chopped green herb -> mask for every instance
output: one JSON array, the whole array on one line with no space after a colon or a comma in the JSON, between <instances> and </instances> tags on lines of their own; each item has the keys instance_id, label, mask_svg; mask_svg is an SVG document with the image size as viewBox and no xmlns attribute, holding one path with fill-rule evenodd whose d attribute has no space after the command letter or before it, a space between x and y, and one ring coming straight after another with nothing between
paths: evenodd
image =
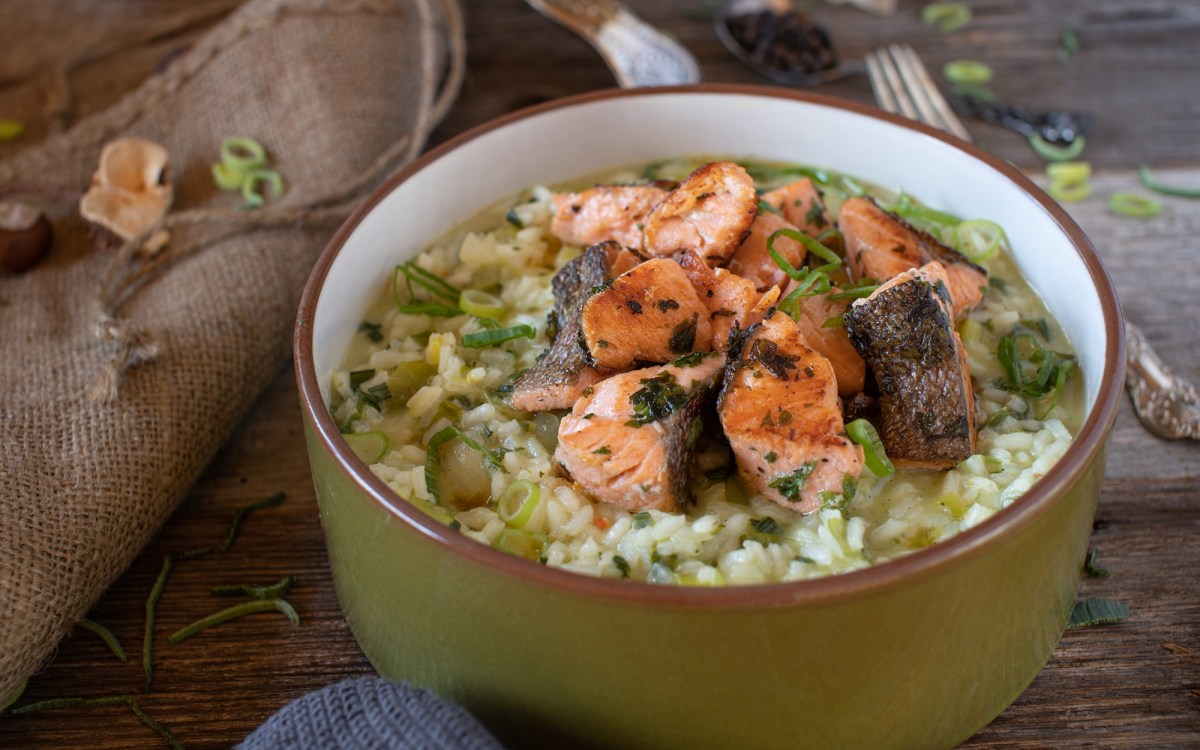
<instances>
[{"instance_id":1,"label":"chopped green herb","mask_svg":"<svg viewBox=\"0 0 1200 750\"><path fill-rule=\"evenodd\" d=\"M683 368L693 367L699 365L703 359L707 357L711 353L701 352L695 352L681 356L670 363L673 366Z\"/></svg>"},{"instance_id":2,"label":"chopped green herb","mask_svg":"<svg viewBox=\"0 0 1200 750\"><path fill-rule=\"evenodd\" d=\"M363 333L372 343L380 343L383 339L383 335L381 331L381 323L362 322L359 327L359 332Z\"/></svg>"},{"instance_id":3,"label":"chopped green herb","mask_svg":"<svg viewBox=\"0 0 1200 750\"><path fill-rule=\"evenodd\" d=\"M1002 293L1007 292L1007 282L999 278L990 278L988 284L989 288L993 288Z\"/></svg>"},{"instance_id":4,"label":"chopped green herb","mask_svg":"<svg viewBox=\"0 0 1200 750\"><path fill-rule=\"evenodd\" d=\"M1019 330L1001 338L997 348L997 356L1007 379L999 384L1005 389L1027 398L1041 399L1052 393L1052 398L1040 419L1044 417L1059 402L1067 377L1075 362L1074 357L1049 350L1040 345L1032 333Z\"/></svg>"},{"instance_id":5,"label":"chopped green herb","mask_svg":"<svg viewBox=\"0 0 1200 750\"><path fill-rule=\"evenodd\" d=\"M783 497L791 501L796 501L799 497L810 476L816 467L816 461L807 461L791 473L782 475L777 475L767 486L778 490Z\"/></svg>"},{"instance_id":6,"label":"chopped green herb","mask_svg":"<svg viewBox=\"0 0 1200 750\"><path fill-rule=\"evenodd\" d=\"M857 493L858 485L858 480L855 476L848 474L844 474L842 480L843 495L848 503L853 500Z\"/></svg>"},{"instance_id":7,"label":"chopped green herb","mask_svg":"<svg viewBox=\"0 0 1200 750\"><path fill-rule=\"evenodd\" d=\"M508 211L505 216L506 221L517 229L522 229L525 227L524 223L516 212L515 208Z\"/></svg>"},{"instance_id":8,"label":"chopped green herb","mask_svg":"<svg viewBox=\"0 0 1200 750\"><path fill-rule=\"evenodd\" d=\"M1069 26L1063 26L1060 32L1060 41L1056 53L1061 62L1065 63L1079 48L1079 43L1077 35L1073 28Z\"/></svg>"},{"instance_id":9,"label":"chopped green herb","mask_svg":"<svg viewBox=\"0 0 1200 750\"><path fill-rule=\"evenodd\" d=\"M764 459L769 463L774 463L778 457L774 451L770 451L764 454Z\"/></svg>"},{"instance_id":10,"label":"chopped green herb","mask_svg":"<svg viewBox=\"0 0 1200 750\"><path fill-rule=\"evenodd\" d=\"M1131 612L1127 605L1113 600L1101 598L1089 598L1076 603L1067 625L1069 629L1119 621L1131 617Z\"/></svg>"},{"instance_id":11,"label":"chopped green herb","mask_svg":"<svg viewBox=\"0 0 1200 750\"><path fill-rule=\"evenodd\" d=\"M633 407L634 417L626 422L627 426L637 427L663 419L686 405L689 395L670 372L662 372L654 377L640 380L642 387L630 396L629 401Z\"/></svg>"},{"instance_id":12,"label":"chopped green herb","mask_svg":"<svg viewBox=\"0 0 1200 750\"><path fill-rule=\"evenodd\" d=\"M599 448L592 451L593 454L606 455L612 454L608 446L603 446Z\"/></svg>"},{"instance_id":13,"label":"chopped green herb","mask_svg":"<svg viewBox=\"0 0 1200 750\"><path fill-rule=\"evenodd\" d=\"M375 376L376 371L371 369L366 369L349 372L349 385L352 390L358 390L361 385Z\"/></svg>"},{"instance_id":14,"label":"chopped green herb","mask_svg":"<svg viewBox=\"0 0 1200 750\"><path fill-rule=\"evenodd\" d=\"M1112 574L1108 570L1098 567L1095 563L1098 552L1098 548L1093 547L1089 551L1082 570L1090 577L1106 578Z\"/></svg>"},{"instance_id":15,"label":"chopped green herb","mask_svg":"<svg viewBox=\"0 0 1200 750\"><path fill-rule=\"evenodd\" d=\"M766 428L764 427L774 426L774 422L773 417L771 411L767 411L764 416L760 424L760 428Z\"/></svg>"},{"instance_id":16,"label":"chopped green herb","mask_svg":"<svg viewBox=\"0 0 1200 750\"><path fill-rule=\"evenodd\" d=\"M466 348L485 348L519 338L534 338L536 334L536 328L527 324L520 324L515 326L475 332L464 334L461 343Z\"/></svg>"},{"instance_id":17,"label":"chopped green herb","mask_svg":"<svg viewBox=\"0 0 1200 750\"><path fill-rule=\"evenodd\" d=\"M826 227L828 223L825 217L824 212L820 204L814 199L805 215L805 221L807 225L819 229Z\"/></svg>"},{"instance_id":18,"label":"chopped green herb","mask_svg":"<svg viewBox=\"0 0 1200 750\"><path fill-rule=\"evenodd\" d=\"M633 524L633 529L639 529L653 524L653 518L649 512L645 511L640 511L632 514Z\"/></svg>"},{"instance_id":19,"label":"chopped green herb","mask_svg":"<svg viewBox=\"0 0 1200 750\"><path fill-rule=\"evenodd\" d=\"M614 565L622 575L622 578L629 578L630 574L630 567L628 562L620 555L614 555L612 561Z\"/></svg>"},{"instance_id":20,"label":"chopped green herb","mask_svg":"<svg viewBox=\"0 0 1200 750\"><path fill-rule=\"evenodd\" d=\"M679 309L680 303L673 299L664 299L659 301L655 304L659 310L664 313L671 310Z\"/></svg>"},{"instance_id":21,"label":"chopped green herb","mask_svg":"<svg viewBox=\"0 0 1200 750\"><path fill-rule=\"evenodd\" d=\"M692 317L677 324L672 330L668 343L668 347L671 352L678 354L690 352L695 343L698 320L698 313L693 313Z\"/></svg>"},{"instance_id":22,"label":"chopped green herb","mask_svg":"<svg viewBox=\"0 0 1200 750\"><path fill-rule=\"evenodd\" d=\"M764 534L779 535L783 533L783 528L772 516L766 516L760 519L754 519L750 522L752 527L757 531Z\"/></svg>"},{"instance_id":23,"label":"chopped green herb","mask_svg":"<svg viewBox=\"0 0 1200 750\"><path fill-rule=\"evenodd\" d=\"M278 583L268 586L242 584L217 586L212 588L211 592L213 596L224 597L243 596L259 600L277 599L286 596L294 585L294 579L290 576L285 576Z\"/></svg>"},{"instance_id":24,"label":"chopped green herb","mask_svg":"<svg viewBox=\"0 0 1200 750\"><path fill-rule=\"evenodd\" d=\"M745 359L757 361L776 378L782 380L787 380L789 376L788 370L795 370L796 357L779 353L777 344L773 341L759 338L755 342Z\"/></svg>"},{"instance_id":25,"label":"chopped green herb","mask_svg":"<svg viewBox=\"0 0 1200 750\"><path fill-rule=\"evenodd\" d=\"M597 340L597 346L602 349L607 349L610 345L608 341L603 339Z\"/></svg>"},{"instance_id":26,"label":"chopped green herb","mask_svg":"<svg viewBox=\"0 0 1200 750\"><path fill-rule=\"evenodd\" d=\"M850 499L843 494L836 493L831 491L822 491L818 495L822 505L822 509L830 509L839 511L844 517L846 513L849 505Z\"/></svg>"},{"instance_id":27,"label":"chopped green herb","mask_svg":"<svg viewBox=\"0 0 1200 750\"><path fill-rule=\"evenodd\" d=\"M763 200L760 199L758 203L758 213L772 213L779 216L783 215L781 211L777 208Z\"/></svg>"},{"instance_id":28,"label":"chopped green herb","mask_svg":"<svg viewBox=\"0 0 1200 750\"><path fill-rule=\"evenodd\" d=\"M299 617L295 610L289 603L282 599L272 599L268 600L254 600L233 606L210 615L182 628L167 638L169 643L176 644L208 628L245 615L275 610L283 614L296 626L300 625Z\"/></svg>"},{"instance_id":29,"label":"chopped green herb","mask_svg":"<svg viewBox=\"0 0 1200 750\"><path fill-rule=\"evenodd\" d=\"M788 425L793 421L793 417L792 413L788 410L780 410L778 420L778 424L782 426Z\"/></svg>"},{"instance_id":30,"label":"chopped green herb","mask_svg":"<svg viewBox=\"0 0 1200 750\"><path fill-rule=\"evenodd\" d=\"M359 397L371 406L377 410L381 410L383 402L389 400L392 396L391 392L386 382L374 385L364 391L359 390Z\"/></svg>"},{"instance_id":31,"label":"chopped green herb","mask_svg":"<svg viewBox=\"0 0 1200 750\"><path fill-rule=\"evenodd\" d=\"M126 654L120 643L108 629L98 623L86 618L79 620L79 626L95 634L101 638L119 660L124 663L128 661Z\"/></svg>"},{"instance_id":32,"label":"chopped green herb","mask_svg":"<svg viewBox=\"0 0 1200 750\"><path fill-rule=\"evenodd\" d=\"M1168 185L1157 180L1152 174L1148 166L1142 166L1139 170L1139 178L1142 184L1149 190L1162 194L1177 197L1196 199L1200 199L1200 188L1181 187Z\"/></svg>"},{"instance_id":33,"label":"chopped green herb","mask_svg":"<svg viewBox=\"0 0 1200 750\"><path fill-rule=\"evenodd\" d=\"M497 515L511 528L523 528L529 522L541 501L541 490L538 485L528 480L518 480L507 486L500 496L496 503Z\"/></svg>"}]
</instances>

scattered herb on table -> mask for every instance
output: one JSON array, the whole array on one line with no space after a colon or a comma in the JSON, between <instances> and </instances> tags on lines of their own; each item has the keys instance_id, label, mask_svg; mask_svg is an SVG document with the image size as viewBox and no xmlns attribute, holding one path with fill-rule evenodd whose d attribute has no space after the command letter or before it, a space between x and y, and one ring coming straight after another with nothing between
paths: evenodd
<instances>
[{"instance_id":1,"label":"scattered herb on table","mask_svg":"<svg viewBox=\"0 0 1200 750\"><path fill-rule=\"evenodd\" d=\"M1126 192L1113 192L1108 199L1108 205L1111 212L1118 215L1133 218L1146 219L1159 216L1163 210L1163 204L1158 200L1148 197Z\"/></svg>"},{"instance_id":2,"label":"scattered herb on table","mask_svg":"<svg viewBox=\"0 0 1200 750\"><path fill-rule=\"evenodd\" d=\"M82 618L77 625L99 636L105 643L119 660L124 663L128 661L126 654L123 648L112 632L105 627L87 618Z\"/></svg>"},{"instance_id":3,"label":"scattered herb on table","mask_svg":"<svg viewBox=\"0 0 1200 750\"><path fill-rule=\"evenodd\" d=\"M212 595L218 597L244 596L254 599L264 600L285 597L295 583L293 576L286 576L276 584L269 586L250 585L244 584L215 586L211 591Z\"/></svg>"},{"instance_id":4,"label":"scattered herb on table","mask_svg":"<svg viewBox=\"0 0 1200 750\"><path fill-rule=\"evenodd\" d=\"M1139 178L1142 184L1151 191L1170 196L1194 199L1200 199L1200 188L1183 187L1168 185L1157 180L1152 174L1149 167L1143 165L1139 169Z\"/></svg>"},{"instance_id":5,"label":"scattered herb on table","mask_svg":"<svg viewBox=\"0 0 1200 750\"><path fill-rule=\"evenodd\" d=\"M299 617L294 608L284 599L253 600L235 605L205 617L181 629L169 636L168 641L172 644L176 644L211 627L246 615L274 610L284 614L293 625L298 626L300 622Z\"/></svg>"},{"instance_id":6,"label":"scattered herb on table","mask_svg":"<svg viewBox=\"0 0 1200 750\"><path fill-rule=\"evenodd\" d=\"M951 33L964 27L970 22L972 15L970 7L964 2L933 2L924 6L921 13L921 20L923 24L935 27L943 33Z\"/></svg>"},{"instance_id":7,"label":"scattered herb on table","mask_svg":"<svg viewBox=\"0 0 1200 750\"><path fill-rule=\"evenodd\" d=\"M13 715L29 714L45 710L68 708L90 708L123 705L127 705L142 722L159 733L174 750L184 750L182 745L169 729L148 715L132 697L127 695L92 698L62 698L46 700L26 705L11 711Z\"/></svg>"},{"instance_id":8,"label":"scattered herb on table","mask_svg":"<svg viewBox=\"0 0 1200 750\"><path fill-rule=\"evenodd\" d=\"M1079 50L1079 42L1078 37L1074 29L1069 26L1063 26L1060 31L1059 44L1056 53L1061 62L1065 62Z\"/></svg>"}]
</instances>

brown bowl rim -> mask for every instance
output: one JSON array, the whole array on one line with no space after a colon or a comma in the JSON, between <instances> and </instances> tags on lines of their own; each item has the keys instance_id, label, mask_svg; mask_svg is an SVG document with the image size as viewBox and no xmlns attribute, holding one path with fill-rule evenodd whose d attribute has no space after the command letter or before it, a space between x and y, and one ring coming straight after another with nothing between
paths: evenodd
<instances>
[{"instance_id":1,"label":"brown bowl rim","mask_svg":"<svg viewBox=\"0 0 1200 750\"><path fill-rule=\"evenodd\" d=\"M337 468L384 508L447 551L490 571L565 593L642 605L724 610L779 607L840 601L921 581L975 556L1026 528L1047 512L1102 452L1117 410L1125 360L1125 345L1121 314L1114 286L1090 240L1061 207L1014 166L944 132L867 105L817 94L761 85L731 84L699 84L642 89L607 89L561 98L509 113L483 123L431 149L373 191L337 231L316 262L303 293L294 334L295 368L302 410L314 428L323 449L334 458ZM1095 405L1064 457L1018 501L972 528L922 550L858 570L801 581L706 588L664 586L587 575L549 567L495 550L442 525L393 493L347 447L321 395L313 358L313 317L323 283L338 252L364 217L398 185L451 151L492 130L557 109L612 99L696 93L723 95L746 95L793 100L839 109L880 120L937 139L996 169L1034 199L1065 233L1084 262L1099 295L1104 319L1107 350Z\"/></svg>"}]
</instances>

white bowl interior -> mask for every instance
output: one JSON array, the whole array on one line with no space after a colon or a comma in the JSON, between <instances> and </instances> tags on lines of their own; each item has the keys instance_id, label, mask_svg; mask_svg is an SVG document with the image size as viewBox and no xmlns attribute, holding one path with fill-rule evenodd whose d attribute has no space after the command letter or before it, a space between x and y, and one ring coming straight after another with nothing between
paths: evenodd
<instances>
[{"instance_id":1,"label":"white bowl interior","mask_svg":"<svg viewBox=\"0 0 1200 750\"><path fill-rule=\"evenodd\" d=\"M313 316L315 369L327 404L330 372L339 366L349 341L393 265L416 254L449 229L502 198L532 185L557 183L612 167L680 156L711 154L795 162L833 168L895 190L902 189L928 204L965 216L991 219L1005 228L1018 264L1073 343L1084 378L1087 410L1095 403L1104 362L1105 340L1101 302L1084 263L1052 216L1038 202L994 168L939 139L857 113L817 103L745 93L663 92L654 94L593 100L549 110L487 131L425 166L383 198L352 232L329 270Z\"/></svg>"}]
</instances>

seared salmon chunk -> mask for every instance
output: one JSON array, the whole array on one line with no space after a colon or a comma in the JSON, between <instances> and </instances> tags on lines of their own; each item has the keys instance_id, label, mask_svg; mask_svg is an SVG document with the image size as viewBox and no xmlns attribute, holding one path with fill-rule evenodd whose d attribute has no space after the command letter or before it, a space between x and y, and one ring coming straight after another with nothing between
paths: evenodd
<instances>
[{"instance_id":1,"label":"seared salmon chunk","mask_svg":"<svg viewBox=\"0 0 1200 750\"><path fill-rule=\"evenodd\" d=\"M630 186L599 186L576 193L555 193L552 198L556 209L551 226L551 233L566 243L585 247L612 239L625 247L640 250L643 244L643 224L651 209L667 195L667 191L652 185L634 185Z\"/></svg>"},{"instance_id":2,"label":"seared salmon chunk","mask_svg":"<svg viewBox=\"0 0 1200 750\"><path fill-rule=\"evenodd\" d=\"M708 310L679 264L670 259L654 258L639 265L609 282L599 286L583 305L581 321L581 339L596 368L612 372L627 370L639 362L658 363L668 362L693 351L710 351L712 336Z\"/></svg>"},{"instance_id":3,"label":"seared salmon chunk","mask_svg":"<svg viewBox=\"0 0 1200 750\"><path fill-rule=\"evenodd\" d=\"M689 250L694 251L712 267L722 266L746 236L757 213L758 199L752 178L741 166L731 162L713 162L698 168L664 198L646 218L644 226L644 248L650 254L661 257L670 257Z\"/></svg>"},{"instance_id":4,"label":"seared salmon chunk","mask_svg":"<svg viewBox=\"0 0 1200 750\"><path fill-rule=\"evenodd\" d=\"M870 297L854 302L844 320L851 341L868 364L878 385L881 416L880 435L889 458L899 467L925 469L948 469L975 453L976 443L974 396L962 343L954 328L954 313L944 271L935 261L919 269L911 269L880 287Z\"/></svg>"},{"instance_id":5,"label":"seared salmon chunk","mask_svg":"<svg viewBox=\"0 0 1200 750\"><path fill-rule=\"evenodd\" d=\"M795 318L798 330L806 343L829 360L837 379L839 396L847 398L862 391L865 382L866 366L862 358L851 342L844 325L834 324L838 318L844 316L849 307L848 300L831 300L826 294L800 298L797 302L798 313Z\"/></svg>"},{"instance_id":6,"label":"seared salmon chunk","mask_svg":"<svg viewBox=\"0 0 1200 750\"><path fill-rule=\"evenodd\" d=\"M551 283L556 304L550 318L558 332L552 344L534 366L521 375L514 384L511 402L515 408L527 411L570 408L586 388L600 381L603 376L588 364L586 351L579 344L581 307L596 286L602 285L622 269L630 269L641 261L633 254L623 249L614 241L592 247L566 264L555 275Z\"/></svg>"},{"instance_id":7,"label":"seared salmon chunk","mask_svg":"<svg viewBox=\"0 0 1200 750\"><path fill-rule=\"evenodd\" d=\"M670 364L615 375L593 386L561 421L555 459L563 470L590 495L629 510L651 509L675 512L688 504L693 449L704 429L701 416L713 399L727 359L721 353L695 353Z\"/></svg>"},{"instance_id":8,"label":"seared salmon chunk","mask_svg":"<svg viewBox=\"0 0 1200 750\"><path fill-rule=\"evenodd\" d=\"M740 479L749 487L782 506L806 513L820 509L824 497L843 494L846 477L857 478L862 471L863 451L845 435L836 379L828 360L804 343L792 318L776 311L759 324L748 330L738 352L733 351L718 404L719 418L736 457Z\"/></svg>"},{"instance_id":9,"label":"seared salmon chunk","mask_svg":"<svg viewBox=\"0 0 1200 750\"><path fill-rule=\"evenodd\" d=\"M796 227L781 216L770 212L766 212L758 215L752 223L750 233L734 252L728 263L729 270L749 280L760 290L766 290L773 286L784 287L790 279L768 252L768 241L775 232L784 229L798 231ZM799 241L781 234L772 245L776 252L795 269L803 266L808 251Z\"/></svg>"},{"instance_id":10,"label":"seared salmon chunk","mask_svg":"<svg viewBox=\"0 0 1200 750\"><path fill-rule=\"evenodd\" d=\"M982 300L987 281L986 271L932 236L913 227L899 217L884 210L869 198L852 198L843 203L839 213L839 227L845 239L847 260L855 279L872 278L882 282L936 260L944 267L956 315L974 307Z\"/></svg>"},{"instance_id":11,"label":"seared salmon chunk","mask_svg":"<svg viewBox=\"0 0 1200 750\"><path fill-rule=\"evenodd\" d=\"M811 236L815 237L822 232L832 227L832 222L826 211L820 192L808 177L765 193L760 197L763 201L780 211L784 219Z\"/></svg>"},{"instance_id":12,"label":"seared salmon chunk","mask_svg":"<svg viewBox=\"0 0 1200 750\"><path fill-rule=\"evenodd\" d=\"M772 287L765 292L759 292L753 283L725 269L712 269L696 254L689 251L676 258L709 311L711 326L711 349L724 350L728 348L731 334L743 330L760 321L780 297L779 287Z\"/></svg>"}]
</instances>

